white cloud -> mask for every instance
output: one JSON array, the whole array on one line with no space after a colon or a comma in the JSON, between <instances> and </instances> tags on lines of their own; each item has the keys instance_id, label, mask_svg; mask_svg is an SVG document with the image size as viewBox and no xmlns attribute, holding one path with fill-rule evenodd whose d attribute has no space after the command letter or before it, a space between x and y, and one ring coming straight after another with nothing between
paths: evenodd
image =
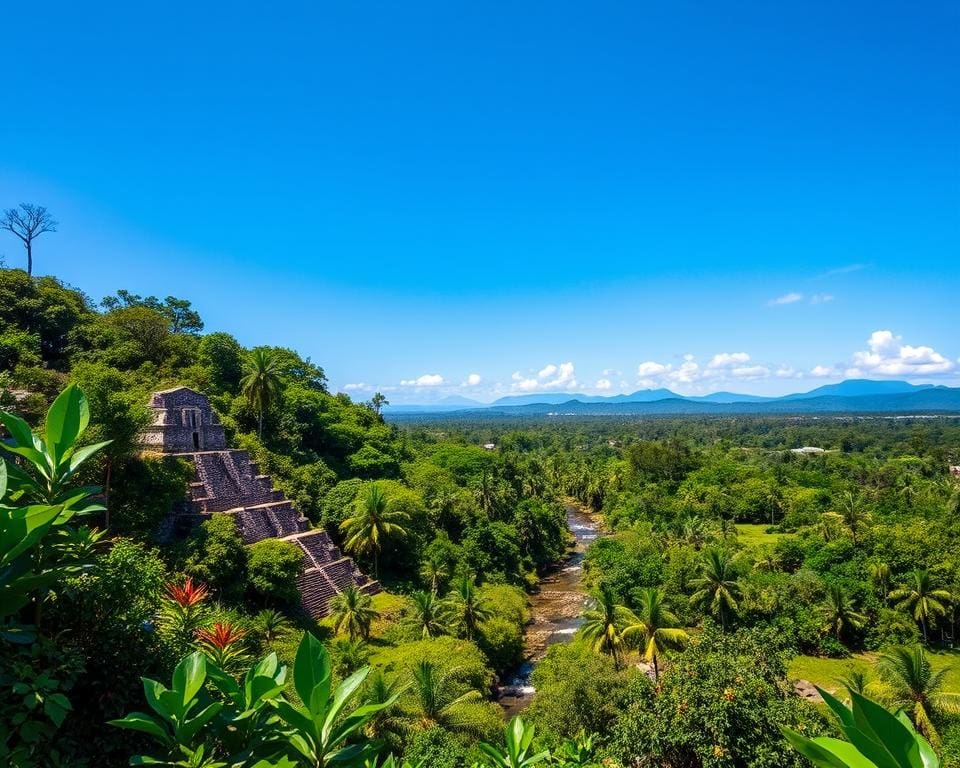
<instances>
[{"instance_id":1,"label":"white cloud","mask_svg":"<svg viewBox=\"0 0 960 768\"><path fill-rule=\"evenodd\" d=\"M608 390L612 388L612 383L609 379L605 378L600 378L595 384L595 388L599 390Z\"/></svg>"},{"instance_id":2,"label":"white cloud","mask_svg":"<svg viewBox=\"0 0 960 768\"><path fill-rule=\"evenodd\" d=\"M657 377L669 371L672 367L651 361L647 361L640 364L637 370L637 374L640 379L647 379Z\"/></svg>"},{"instance_id":3,"label":"white cloud","mask_svg":"<svg viewBox=\"0 0 960 768\"><path fill-rule=\"evenodd\" d=\"M780 365L774 375L779 378L802 378L803 374L799 371L796 371L792 366L786 365Z\"/></svg>"},{"instance_id":4,"label":"white cloud","mask_svg":"<svg viewBox=\"0 0 960 768\"><path fill-rule=\"evenodd\" d=\"M479 385L482 381L482 377L477 373L470 373L467 378L463 385L467 386L474 387Z\"/></svg>"},{"instance_id":5,"label":"white cloud","mask_svg":"<svg viewBox=\"0 0 960 768\"><path fill-rule=\"evenodd\" d=\"M623 375L622 371L616 369L610 368L606 368L601 371L603 377L619 377Z\"/></svg>"},{"instance_id":6,"label":"white cloud","mask_svg":"<svg viewBox=\"0 0 960 768\"><path fill-rule=\"evenodd\" d=\"M830 302L834 300L834 296L830 294L824 293L818 293L810 296L810 303L815 305Z\"/></svg>"},{"instance_id":7,"label":"white cloud","mask_svg":"<svg viewBox=\"0 0 960 768\"><path fill-rule=\"evenodd\" d=\"M879 376L883 377L920 376L928 376L956 372L958 365L929 346L914 346L901 343L902 337L895 335L891 330L879 330L873 332L867 342L868 349L854 353L852 360L853 364L845 374L849 376Z\"/></svg>"},{"instance_id":8,"label":"white cloud","mask_svg":"<svg viewBox=\"0 0 960 768\"><path fill-rule=\"evenodd\" d=\"M762 365L754 365L750 366L742 366L731 369L730 374L735 378L752 380L765 378L770 375L770 369Z\"/></svg>"},{"instance_id":9,"label":"white cloud","mask_svg":"<svg viewBox=\"0 0 960 768\"><path fill-rule=\"evenodd\" d=\"M343 386L343 390L348 392L350 391L363 390L367 390L372 389L372 386L362 382L358 383L348 383Z\"/></svg>"},{"instance_id":10,"label":"white cloud","mask_svg":"<svg viewBox=\"0 0 960 768\"><path fill-rule=\"evenodd\" d=\"M647 361L640 364L637 369L638 385L650 388L661 387L676 387L680 389L695 390L713 387L730 380L753 380L769 378L772 369L766 365L753 363L749 354L745 352L723 352L713 355L705 365L700 365L692 354L684 355L683 362L678 365Z\"/></svg>"},{"instance_id":11,"label":"white cloud","mask_svg":"<svg viewBox=\"0 0 960 768\"><path fill-rule=\"evenodd\" d=\"M796 292L791 292L773 299L772 299L767 302L767 306L778 306L796 303L802 301L804 297L802 293Z\"/></svg>"},{"instance_id":12,"label":"white cloud","mask_svg":"<svg viewBox=\"0 0 960 768\"><path fill-rule=\"evenodd\" d=\"M745 352L737 352L733 353L718 353L707 363L707 368L712 369L718 369L735 368L750 361L750 355Z\"/></svg>"},{"instance_id":13,"label":"white cloud","mask_svg":"<svg viewBox=\"0 0 960 768\"><path fill-rule=\"evenodd\" d=\"M834 367L822 365L817 365L809 372L809 376L813 378L835 378L839 376L839 371Z\"/></svg>"},{"instance_id":14,"label":"white cloud","mask_svg":"<svg viewBox=\"0 0 960 768\"><path fill-rule=\"evenodd\" d=\"M549 377L556 373L558 369L556 365L552 364L549 364L543 368L537 375L541 379Z\"/></svg>"},{"instance_id":15,"label":"white cloud","mask_svg":"<svg viewBox=\"0 0 960 768\"><path fill-rule=\"evenodd\" d=\"M442 385L445 383L443 376L436 374L424 374L415 379L407 380L403 380L400 382L402 386L415 387L434 387Z\"/></svg>"},{"instance_id":16,"label":"white cloud","mask_svg":"<svg viewBox=\"0 0 960 768\"><path fill-rule=\"evenodd\" d=\"M512 374L512 388L521 391L540 391L560 389L577 386L577 381L575 375L575 368L573 362L566 362L558 365L549 364L542 368L538 373L525 376L518 371Z\"/></svg>"}]
</instances>

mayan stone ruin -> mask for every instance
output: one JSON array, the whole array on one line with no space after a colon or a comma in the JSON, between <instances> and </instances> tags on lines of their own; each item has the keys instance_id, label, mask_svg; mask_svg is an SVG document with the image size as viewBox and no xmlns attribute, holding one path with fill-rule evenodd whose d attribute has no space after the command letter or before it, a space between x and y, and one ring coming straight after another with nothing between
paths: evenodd
<instances>
[{"instance_id":1,"label":"mayan stone ruin","mask_svg":"<svg viewBox=\"0 0 960 768\"><path fill-rule=\"evenodd\" d=\"M205 395L184 387L153 393L149 406L153 413L153 424L144 431L141 441L145 450L180 456L193 462L194 474L186 501L171 513L170 530L185 530L217 512L235 516L238 532L248 545L264 539L275 538L296 544L304 552L304 568L298 580L303 609L314 618L326 617L333 596L352 584L372 595L380 590L379 584L360 571L352 559L344 556L325 530L311 530L307 521L259 469L246 452L227 448L224 432Z\"/></svg>"}]
</instances>

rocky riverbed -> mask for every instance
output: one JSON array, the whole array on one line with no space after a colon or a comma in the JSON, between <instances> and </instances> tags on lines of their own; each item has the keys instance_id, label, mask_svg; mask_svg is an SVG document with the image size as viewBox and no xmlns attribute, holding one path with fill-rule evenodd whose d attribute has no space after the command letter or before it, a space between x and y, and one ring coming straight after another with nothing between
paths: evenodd
<instances>
[{"instance_id":1,"label":"rocky riverbed","mask_svg":"<svg viewBox=\"0 0 960 768\"><path fill-rule=\"evenodd\" d=\"M586 591L583 584L583 561L587 547L600 535L598 519L577 505L567 503L566 508L568 526L573 534L576 543L564 563L540 579L538 591L529 597L530 619L525 630L526 657L524 662L498 689L500 702L508 714L512 715L525 707L533 697L534 689L531 684L531 676L537 662L542 659L551 644L569 641L580 626L586 598Z\"/></svg>"}]
</instances>

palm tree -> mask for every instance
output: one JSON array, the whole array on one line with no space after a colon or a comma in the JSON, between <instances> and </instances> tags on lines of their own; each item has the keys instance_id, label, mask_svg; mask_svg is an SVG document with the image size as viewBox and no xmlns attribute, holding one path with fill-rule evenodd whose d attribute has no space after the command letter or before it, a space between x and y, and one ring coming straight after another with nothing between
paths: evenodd
<instances>
[{"instance_id":1,"label":"palm tree","mask_svg":"<svg viewBox=\"0 0 960 768\"><path fill-rule=\"evenodd\" d=\"M625 641L634 635L641 635L644 660L653 665L655 680L659 680L659 659L665 651L682 648L689 639L688 633L679 626L679 619L665 605L663 591L650 586L640 593L640 607L635 616L637 621L625 627L622 633Z\"/></svg>"},{"instance_id":2,"label":"palm tree","mask_svg":"<svg viewBox=\"0 0 960 768\"><path fill-rule=\"evenodd\" d=\"M738 536L738 532L735 524L733 520L725 517L723 517L718 521L717 528L716 537L721 541L735 540Z\"/></svg>"},{"instance_id":3,"label":"palm tree","mask_svg":"<svg viewBox=\"0 0 960 768\"><path fill-rule=\"evenodd\" d=\"M417 591L411 594L411 614L409 623L419 630L422 638L426 639L445 634L449 631L450 620L449 613L449 606L432 592Z\"/></svg>"},{"instance_id":4,"label":"palm tree","mask_svg":"<svg viewBox=\"0 0 960 768\"><path fill-rule=\"evenodd\" d=\"M873 687L869 673L864 668L854 668L849 674L838 679L838 682L851 693L856 693L860 695L866 695L869 688Z\"/></svg>"},{"instance_id":5,"label":"palm tree","mask_svg":"<svg viewBox=\"0 0 960 768\"><path fill-rule=\"evenodd\" d=\"M364 705L381 705L393 699L404 690L399 677L389 680L380 668L374 668L367 677L364 690L363 701ZM402 724L399 720L396 705L379 711L370 719L364 729L364 733L368 738L377 739L398 734L402 729Z\"/></svg>"},{"instance_id":6,"label":"palm tree","mask_svg":"<svg viewBox=\"0 0 960 768\"><path fill-rule=\"evenodd\" d=\"M638 624L640 620L625 606L618 604L612 591L609 586L602 584L593 594L591 600L592 608L584 613L584 620L580 630L584 638L592 641L594 650L609 654L613 659L616 669L620 664L620 654L624 646L623 629Z\"/></svg>"},{"instance_id":7,"label":"palm tree","mask_svg":"<svg viewBox=\"0 0 960 768\"><path fill-rule=\"evenodd\" d=\"M774 572L779 570L781 566L780 560L776 553L771 548L764 548L760 553L753 565L755 570L763 572Z\"/></svg>"},{"instance_id":8,"label":"palm tree","mask_svg":"<svg viewBox=\"0 0 960 768\"><path fill-rule=\"evenodd\" d=\"M838 641L841 641L842 634L848 629L861 629L867 620L867 616L854 610L853 604L849 597L839 585L833 584L829 586L826 603L819 608L819 612Z\"/></svg>"},{"instance_id":9,"label":"palm tree","mask_svg":"<svg viewBox=\"0 0 960 768\"><path fill-rule=\"evenodd\" d=\"M820 516L819 530L825 542L832 542L839 534L840 528L843 524L843 520L842 516L834 512L823 512Z\"/></svg>"},{"instance_id":10,"label":"palm tree","mask_svg":"<svg viewBox=\"0 0 960 768\"><path fill-rule=\"evenodd\" d=\"M368 486L366 495L357 502L353 515L344 520L340 526L346 537L345 548L353 554L360 556L373 555L374 573L378 578L378 561L384 540L394 537L404 537L407 531L399 524L409 518L405 512L392 509L386 496L379 485L374 482Z\"/></svg>"},{"instance_id":11,"label":"palm tree","mask_svg":"<svg viewBox=\"0 0 960 768\"><path fill-rule=\"evenodd\" d=\"M888 564L880 562L870 563L869 570L870 581L879 589L883 600L886 601L888 597L891 575L891 570Z\"/></svg>"},{"instance_id":12,"label":"palm tree","mask_svg":"<svg viewBox=\"0 0 960 768\"><path fill-rule=\"evenodd\" d=\"M908 583L888 595L891 600L896 601L896 608L912 612L916 621L920 622L925 645L928 641L928 624L930 620L938 616L942 616L947 612L944 603L951 600L951 594L946 590L933 588L932 581L928 570L918 569L912 572Z\"/></svg>"},{"instance_id":13,"label":"palm tree","mask_svg":"<svg viewBox=\"0 0 960 768\"><path fill-rule=\"evenodd\" d=\"M706 551L705 558L700 567L701 576L690 583L696 590L690 599L691 604L719 619L723 630L726 630L730 615L736 613L742 593L730 555L722 549L712 548Z\"/></svg>"},{"instance_id":14,"label":"palm tree","mask_svg":"<svg viewBox=\"0 0 960 768\"><path fill-rule=\"evenodd\" d=\"M292 626L284 614L277 610L268 608L260 611L254 618L254 631L259 634L263 641L269 643L278 637L290 630Z\"/></svg>"},{"instance_id":15,"label":"palm tree","mask_svg":"<svg viewBox=\"0 0 960 768\"><path fill-rule=\"evenodd\" d=\"M432 592L436 594L442 582L449 576L449 572L443 558L435 553L427 556L422 565L420 571L420 575L429 585Z\"/></svg>"},{"instance_id":16,"label":"palm tree","mask_svg":"<svg viewBox=\"0 0 960 768\"><path fill-rule=\"evenodd\" d=\"M333 643L336 672L342 679L347 677L366 665L370 656L370 650L362 640L340 638Z\"/></svg>"},{"instance_id":17,"label":"palm tree","mask_svg":"<svg viewBox=\"0 0 960 768\"><path fill-rule=\"evenodd\" d=\"M905 710L917 728L935 747L939 745L939 736L932 720L945 709L950 708L946 701L948 694L944 694L942 690L949 667L934 671L921 646L912 647L902 646L896 647L881 655L879 665L890 690L890 703Z\"/></svg>"},{"instance_id":18,"label":"palm tree","mask_svg":"<svg viewBox=\"0 0 960 768\"><path fill-rule=\"evenodd\" d=\"M350 585L336 595L331 602L331 615L334 621L334 630L337 634L346 631L351 641L355 640L359 637L365 640L369 639L371 622L381 616L372 606L372 598L354 585Z\"/></svg>"},{"instance_id":19,"label":"palm tree","mask_svg":"<svg viewBox=\"0 0 960 768\"><path fill-rule=\"evenodd\" d=\"M371 398L370 404L377 415L380 415L384 405L389 405L388 399L381 392L377 391Z\"/></svg>"},{"instance_id":20,"label":"palm tree","mask_svg":"<svg viewBox=\"0 0 960 768\"><path fill-rule=\"evenodd\" d=\"M706 541L707 537L704 521L699 517L693 517L683 524L681 535L682 539L689 545L693 547L696 551L700 550Z\"/></svg>"},{"instance_id":21,"label":"palm tree","mask_svg":"<svg viewBox=\"0 0 960 768\"><path fill-rule=\"evenodd\" d=\"M473 579L463 575L457 580L449 597L451 605L460 624L464 627L466 640L473 640L478 625L493 616L493 610L479 594Z\"/></svg>"},{"instance_id":22,"label":"palm tree","mask_svg":"<svg viewBox=\"0 0 960 768\"><path fill-rule=\"evenodd\" d=\"M258 414L258 435L262 440L264 414L278 397L280 390L281 382L280 378L282 371L278 356L269 350L260 348L253 350L245 359L243 365L243 376L240 382L241 390L246 399L249 406Z\"/></svg>"},{"instance_id":23,"label":"palm tree","mask_svg":"<svg viewBox=\"0 0 960 768\"><path fill-rule=\"evenodd\" d=\"M438 726L450 731L471 733L475 735L482 735L482 718L478 717L477 705L483 705L483 696L475 689L465 689L457 680L459 669L454 669L444 672L432 661L422 660L411 669L410 691L411 695L405 708L409 716L423 729Z\"/></svg>"},{"instance_id":24,"label":"palm tree","mask_svg":"<svg viewBox=\"0 0 960 768\"><path fill-rule=\"evenodd\" d=\"M861 499L850 492L846 492L843 496L840 505L839 514L844 524L850 532L853 544L858 544L858 533L866 524L870 516L869 512L862 505Z\"/></svg>"}]
</instances>

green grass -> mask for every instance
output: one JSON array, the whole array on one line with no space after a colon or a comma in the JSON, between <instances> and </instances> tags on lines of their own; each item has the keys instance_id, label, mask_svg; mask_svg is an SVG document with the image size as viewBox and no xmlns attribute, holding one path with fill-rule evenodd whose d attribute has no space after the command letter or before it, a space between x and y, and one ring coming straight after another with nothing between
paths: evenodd
<instances>
[{"instance_id":1,"label":"green grass","mask_svg":"<svg viewBox=\"0 0 960 768\"><path fill-rule=\"evenodd\" d=\"M870 671L874 670L878 654L865 653L842 659L798 655L791 662L788 669L788 676L792 679L800 679L809 681L831 692L837 691L840 686L837 679L848 675L855 669ZM928 651L928 657L935 671L948 666L950 670L945 679L944 692L960 694L960 650L944 651Z\"/></svg>"},{"instance_id":2,"label":"green grass","mask_svg":"<svg viewBox=\"0 0 960 768\"><path fill-rule=\"evenodd\" d=\"M752 548L775 544L779 540L792 534L778 533L766 533L767 524L736 524L736 527L738 535L737 539L743 545Z\"/></svg>"}]
</instances>

